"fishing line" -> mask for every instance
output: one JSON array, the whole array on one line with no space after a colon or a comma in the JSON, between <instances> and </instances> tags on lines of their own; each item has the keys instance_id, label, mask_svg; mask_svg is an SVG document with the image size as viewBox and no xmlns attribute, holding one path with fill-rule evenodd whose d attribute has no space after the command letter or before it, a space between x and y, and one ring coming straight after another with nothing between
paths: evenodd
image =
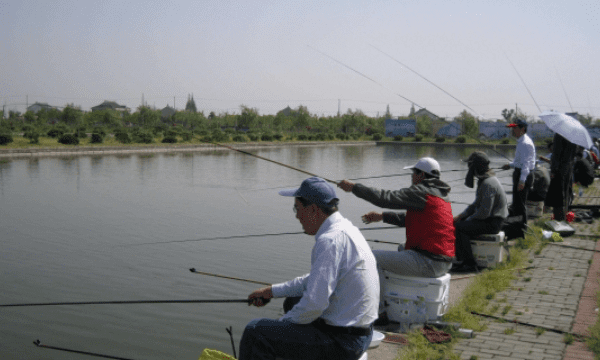
<instances>
[{"instance_id":1,"label":"fishing line","mask_svg":"<svg viewBox=\"0 0 600 360\"><path fill-rule=\"evenodd\" d=\"M56 350L74 353L93 356L98 357L111 359L124 360L133 360L133 359L114 356L96 353L84 351L65 348L47 345L41 343L39 339L33 342L33 344L37 346L37 347Z\"/></svg>"},{"instance_id":2,"label":"fishing line","mask_svg":"<svg viewBox=\"0 0 600 360\"><path fill-rule=\"evenodd\" d=\"M505 51L504 54L510 63L520 79L523 84L527 90L530 96L534 102L540 113L542 112L540 108L529 89L523 79L515 66L506 53Z\"/></svg>"},{"instance_id":3,"label":"fishing line","mask_svg":"<svg viewBox=\"0 0 600 360\"><path fill-rule=\"evenodd\" d=\"M332 60L358 74L385 89L391 92L405 100L415 105L420 108L424 108L413 101L399 94L388 88L376 81L362 73L354 69L338 60L311 46L307 44L308 47Z\"/></svg>"}]
</instances>

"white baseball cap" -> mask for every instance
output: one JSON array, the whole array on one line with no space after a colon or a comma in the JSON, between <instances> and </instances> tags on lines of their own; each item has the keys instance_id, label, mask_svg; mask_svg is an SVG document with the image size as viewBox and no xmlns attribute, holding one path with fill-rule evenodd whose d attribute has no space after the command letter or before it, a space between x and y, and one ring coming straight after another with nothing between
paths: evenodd
<instances>
[{"instance_id":1,"label":"white baseball cap","mask_svg":"<svg viewBox=\"0 0 600 360\"><path fill-rule=\"evenodd\" d=\"M424 157L419 160L415 165L411 166L404 167L404 169L418 169L424 172L439 178L441 172L439 164L436 160L430 157Z\"/></svg>"}]
</instances>

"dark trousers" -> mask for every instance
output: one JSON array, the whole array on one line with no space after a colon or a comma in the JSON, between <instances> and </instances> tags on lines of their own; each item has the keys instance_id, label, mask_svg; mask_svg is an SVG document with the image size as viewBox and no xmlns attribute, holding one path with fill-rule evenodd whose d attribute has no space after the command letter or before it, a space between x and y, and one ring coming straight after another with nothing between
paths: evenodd
<instances>
[{"instance_id":1,"label":"dark trousers","mask_svg":"<svg viewBox=\"0 0 600 360\"><path fill-rule=\"evenodd\" d=\"M455 247L457 260L467 265L476 265L476 261L473 255L470 241L472 238L482 234L496 234L501 231L502 225L504 219L499 217L494 217L482 220L470 220L457 222L455 223L456 237Z\"/></svg>"},{"instance_id":2,"label":"dark trousers","mask_svg":"<svg viewBox=\"0 0 600 360\"><path fill-rule=\"evenodd\" d=\"M512 189L513 193L513 200L511 206L509 210L509 216L522 216L523 224L527 224L527 220L526 201L531 187L533 182L533 172L530 172L526 179L524 188L522 191L518 191L518 185L520 180L521 172L521 168L515 168L513 175L513 185Z\"/></svg>"}]
</instances>

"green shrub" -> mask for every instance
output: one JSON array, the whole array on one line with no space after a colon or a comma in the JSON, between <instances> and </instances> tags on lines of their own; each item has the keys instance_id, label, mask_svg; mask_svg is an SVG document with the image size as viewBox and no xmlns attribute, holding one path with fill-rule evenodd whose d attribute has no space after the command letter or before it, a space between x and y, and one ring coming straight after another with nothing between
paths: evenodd
<instances>
[{"instance_id":1,"label":"green shrub","mask_svg":"<svg viewBox=\"0 0 600 360\"><path fill-rule=\"evenodd\" d=\"M66 132L64 129L55 127L56 128L53 128L47 132L47 135L52 138L57 138L61 136Z\"/></svg>"},{"instance_id":2,"label":"green shrub","mask_svg":"<svg viewBox=\"0 0 600 360\"><path fill-rule=\"evenodd\" d=\"M189 131L184 131L180 133L183 140L184 141L191 141L193 138L193 134Z\"/></svg>"},{"instance_id":3,"label":"green shrub","mask_svg":"<svg viewBox=\"0 0 600 360\"><path fill-rule=\"evenodd\" d=\"M272 141L273 139L273 135L268 133L264 133L266 134L262 134L261 139L263 141Z\"/></svg>"},{"instance_id":4,"label":"green shrub","mask_svg":"<svg viewBox=\"0 0 600 360\"><path fill-rule=\"evenodd\" d=\"M25 133L24 132L24 137L29 139L31 144L39 144L39 139L40 135L38 131L37 130L32 128L32 129Z\"/></svg>"},{"instance_id":5,"label":"green shrub","mask_svg":"<svg viewBox=\"0 0 600 360\"><path fill-rule=\"evenodd\" d=\"M301 140L303 141L308 139L308 136L305 134L299 134L297 138L299 139L297 140Z\"/></svg>"},{"instance_id":6,"label":"green shrub","mask_svg":"<svg viewBox=\"0 0 600 360\"><path fill-rule=\"evenodd\" d=\"M132 139L129 133L124 131L120 131L115 133L115 139L119 142L124 144L128 144L132 142Z\"/></svg>"},{"instance_id":7,"label":"green shrub","mask_svg":"<svg viewBox=\"0 0 600 360\"><path fill-rule=\"evenodd\" d=\"M238 135L233 136L232 140L235 142L245 142L247 140L246 136L240 134L236 134Z\"/></svg>"},{"instance_id":8,"label":"green shrub","mask_svg":"<svg viewBox=\"0 0 600 360\"><path fill-rule=\"evenodd\" d=\"M211 136L214 142L226 142L230 140L230 138L229 134L218 129L213 131Z\"/></svg>"},{"instance_id":9,"label":"green shrub","mask_svg":"<svg viewBox=\"0 0 600 360\"><path fill-rule=\"evenodd\" d=\"M138 143L142 143L149 144L154 142L154 137L152 132L140 130L134 133L132 138L133 142Z\"/></svg>"},{"instance_id":10,"label":"green shrub","mask_svg":"<svg viewBox=\"0 0 600 360\"><path fill-rule=\"evenodd\" d=\"M98 144L103 142L103 136L99 133L94 132L91 136L91 143L93 143Z\"/></svg>"},{"instance_id":11,"label":"green shrub","mask_svg":"<svg viewBox=\"0 0 600 360\"><path fill-rule=\"evenodd\" d=\"M423 140L424 136L421 134L416 134L415 137L414 141L416 142L420 142Z\"/></svg>"},{"instance_id":12,"label":"green shrub","mask_svg":"<svg viewBox=\"0 0 600 360\"><path fill-rule=\"evenodd\" d=\"M378 141L382 139L383 136L381 134L377 133L376 133L374 134L373 134L372 138L374 141Z\"/></svg>"},{"instance_id":13,"label":"green shrub","mask_svg":"<svg viewBox=\"0 0 600 360\"><path fill-rule=\"evenodd\" d=\"M445 142L446 138L444 137L436 137L435 141L439 143L441 143Z\"/></svg>"},{"instance_id":14,"label":"green shrub","mask_svg":"<svg viewBox=\"0 0 600 360\"><path fill-rule=\"evenodd\" d=\"M177 143L177 139L176 136L174 136L170 135L172 136L167 136L162 139L162 143Z\"/></svg>"},{"instance_id":15,"label":"green shrub","mask_svg":"<svg viewBox=\"0 0 600 360\"><path fill-rule=\"evenodd\" d=\"M347 138L346 134L342 133L338 133L337 135L336 133L336 138L340 140L346 140Z\"/></svg>"},{"instance_id":16,"label":"green shrub","mask_svg":"<svg viewBox=\"0 0 600 360\"><path fill-rule=\"evenodd\" d=\"M393 140L396 141L401 141L403 140L403 136L401 135L398 135L394 136Z\"/></svg>"},{"instance_id":17,"label":"green shrub","mask_svg":"<svg viewBox=\"0 0 600 360\"><path fill-rule=\"evenodd\" d=\"M177 132L172 129L170 129L164 132L166 138L167 137L173 137L177 136Z\"/></svg>"},{"instance_id":18,"label":"green shrub","mask_svg":"<svg viewBox=\"0 0 600 360\"><path fill-rule=\"evenodd\" d=\"M466 142L466 137L462 135L461 135L456 138L455 143L461 143L461 144Z\"/></svg>"},{"instance_id":19,"label":"green shrub","mask_svg":"<svg viewBox=\"0 0 600 360\"><path fill-rule=\"evenodd\" d=\"M13 138L11 134L6 133L4 134L0 134L0 145L5 145L9 143L13 142Z\"/></svg>"},{"instance_id":20,"label":"green shrub","mask_svg":"<svg viewBox=\"0 0 600 360\"><path fill-rule=\"evenodd\" d=\"M315 136L316 140L320 141L324 141L328 139L327 135L323 133L320 133Z\"/></svg>"},{"instance_id":21,"label":"green shrub","mask_svg":"<svg viewBox=\"0 0 600 360\"><path fill-rule=\"evenodd\" d=\"M63 134L58 140L59 143L67 145L78 145L79 143L79 138L74 134Z\"/></svg>"},{"instance_id":22,"label":"green shrub","mask_svg":"<svg viewBox=\"0 0 600 360\"><path fill-rule=\"evenodd\" d=\"M102 127L98 127L94 129L93 133L99 134L102 138L106 137L107 133L106 129Z\"/></svg>"}]
</instances>

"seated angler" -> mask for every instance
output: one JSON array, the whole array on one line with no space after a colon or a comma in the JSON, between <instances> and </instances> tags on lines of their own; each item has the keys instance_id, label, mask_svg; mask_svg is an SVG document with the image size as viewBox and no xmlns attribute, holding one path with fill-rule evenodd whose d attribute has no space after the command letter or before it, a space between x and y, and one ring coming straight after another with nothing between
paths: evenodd
<instances>
[{"instance_id":1,"label":"seated angler","mask_svg":"<svg viewBox=\"0 0 600 360\"><path fill-rule=\"evenodd\" d=\"M477 151L471 154L467 161L469 169L465 181L465 186L474 188L474 179L477 178L476 200L460 214L454 217L454 224L456 231L456 257L460 265L451 271L455 272L469 272L478 270L471 246L471 239L477 235L486 234L496 234L500 232L502 225L508 214L508 209L505 191L495 174L489 167L490 160L485 153Z\"/></svg>"},{"instance_id":2,"label":"seated angler","mask_svg":"<svg viewBox=\"0 0 600 360\"><path fill-rule=\"evenodd\" d=\"M356 360L367 350L373 334L373 323L377 317L379 297L379 280L373 253L359 230L338 212L335 188L322 179L314 177L303 181L299 189L279 191L280 195L294 197L294 211L306 234L315 236L315 244L312 250L310 273L287 282L258 289L250 294L249 298L255 306L264 306L264 300L276 297L299 297L299 301L288 308L285 315L279 319L255 319L246 326L240 342L240 360L281 358L291 360L324 359Z\"/></svg>"}]
</instances>

